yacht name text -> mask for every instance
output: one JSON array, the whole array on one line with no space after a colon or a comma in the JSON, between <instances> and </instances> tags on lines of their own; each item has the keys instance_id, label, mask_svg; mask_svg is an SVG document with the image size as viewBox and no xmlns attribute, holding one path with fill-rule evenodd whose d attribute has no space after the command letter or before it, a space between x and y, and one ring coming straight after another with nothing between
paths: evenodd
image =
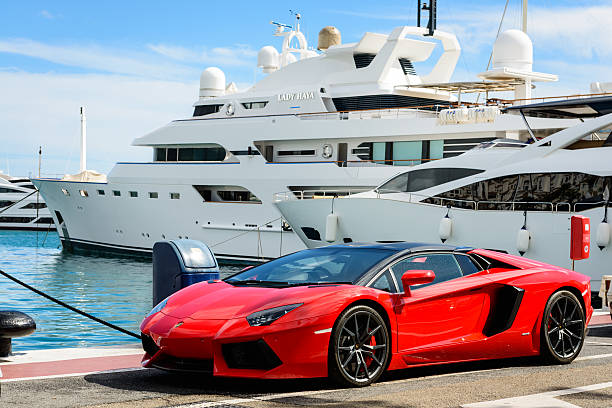
<instances>
[{"instance_id":1,"label":"yacht name text","mask_svg":"<svg viewBox=\"0 0 612 408\"><path fill-rule=\"evenodd\" d=\"M294 101L301 100L314 99L314 92L310 91L311 92L306 92L286 93L278 94L278 101Z\"/></svg>"}]
</instances>

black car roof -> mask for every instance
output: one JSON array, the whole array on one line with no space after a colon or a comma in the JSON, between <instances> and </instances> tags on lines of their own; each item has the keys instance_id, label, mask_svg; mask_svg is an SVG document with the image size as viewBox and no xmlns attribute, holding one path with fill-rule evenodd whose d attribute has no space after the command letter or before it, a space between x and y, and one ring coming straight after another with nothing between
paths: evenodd
<instances>
[{"instance_id":1,"label":"black car roof","mask_svg":"<svg viewBox=\"0 0 612 408\"><path fill-rule=\"evenodd\" d=\"M386 243L349 243L332 245L327 247L339 247L337 248L347 247L377 249L385 249L396 252L408 251L410 252L444 250L451 251L466 251L474 249L470 247L456 246L449 245L414 242L390 242Z\"/></svg>"}]
</instances>

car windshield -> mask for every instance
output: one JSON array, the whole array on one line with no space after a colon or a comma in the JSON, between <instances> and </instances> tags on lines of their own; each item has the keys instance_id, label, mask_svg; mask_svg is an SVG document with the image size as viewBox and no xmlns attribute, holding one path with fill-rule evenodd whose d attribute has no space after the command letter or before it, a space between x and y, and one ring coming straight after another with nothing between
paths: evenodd
<instances>
[{"instance_id":1,"label":"car windshield","mask_svg":"<svg viewBox=\"0 0 612 408\"><path fill-rule=\"evenodd\" d=\"M306 250L285 256L241 272L226 279L228 283L239 285L278 285L282 286L331 283L347 283L351 284L355 282L375 265L395 252L388 249L342 246L344 247L329 247Z\"/></svg>"}]
</instances>

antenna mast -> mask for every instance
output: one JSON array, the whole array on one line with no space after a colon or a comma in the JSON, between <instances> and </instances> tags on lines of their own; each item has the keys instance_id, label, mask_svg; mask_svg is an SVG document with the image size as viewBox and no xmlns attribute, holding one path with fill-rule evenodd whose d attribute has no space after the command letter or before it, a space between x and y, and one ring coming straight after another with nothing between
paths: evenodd
<instances>
[{"instance_id":1,"label":"antenna mast","mask_svg":"<svg viewBox=\"0 0 612 408\"><path fill-rule=\"evenodd\" d=\"M527 33L527 16L528 0L522 0L522 31L525 33Z\"/></svg>"},{"instance_id":2,"label":"antenna mast","mask_svg":"<svg viewBox=\"0 0 612 408\"><path fill-rule=\"evenodd\" d=\"M433 36L434 32L437 27L437 0L429 0L429 3L423 2L422 4L421 0L417 0L417 27L421 27L421 17L422 11L428 11L429 16L429 20L427 25L428 31L427 36Z\"/></svg>"}]
</instances>

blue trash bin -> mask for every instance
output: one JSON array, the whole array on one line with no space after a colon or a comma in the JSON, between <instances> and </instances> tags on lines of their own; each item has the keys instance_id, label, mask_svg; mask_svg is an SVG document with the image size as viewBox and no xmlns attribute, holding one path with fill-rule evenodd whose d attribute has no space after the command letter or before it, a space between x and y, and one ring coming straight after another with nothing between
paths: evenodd
<instances>
[{"instance_id":1,"label":"blue trash bin","mask_svg":"<svg viewBox=\"0 0 612 408\"><path fill-rule=\"evenodd\" d=\"M203 281L219 279L220 275L217 261L211 250L203 243L196 240L182 239L156 242L153 247L153 307L172 294L185 287Z\"/></svg>"}]
</instances>

